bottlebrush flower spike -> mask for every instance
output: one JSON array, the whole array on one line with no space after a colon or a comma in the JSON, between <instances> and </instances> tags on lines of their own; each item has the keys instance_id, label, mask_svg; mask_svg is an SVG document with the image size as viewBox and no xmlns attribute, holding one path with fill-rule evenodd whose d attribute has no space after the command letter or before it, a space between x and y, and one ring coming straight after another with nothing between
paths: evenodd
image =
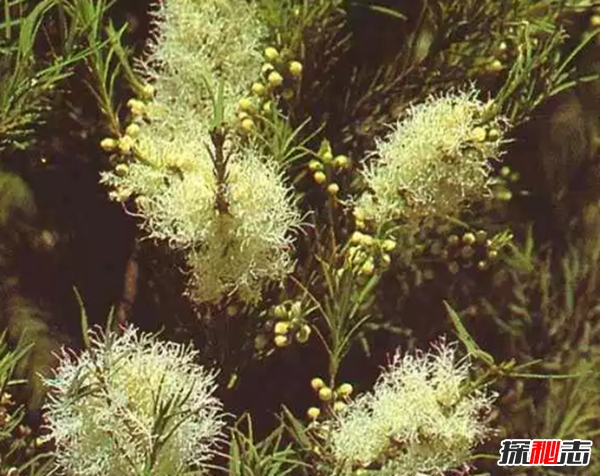
<instances>
[{"instance_id":1,"label":"bottlebrush flower spike","mask_svg":"<svg viewBox=\"0 0 600 476\"><path fill-rule=\"evenodd\" d=\"M47 426L56 445L56 463L63 472L83 476L134 476L145 474L156 476L174 476L186 474L192 469L198 474L204 474L206 464L214 452L214 445L220 437L224 423L221 403L212 395L215 389L215 376L194 362L197 352L180 344L161 342L154 336L140 333L131 326L118 333L90 332L91 347L78 356L65 350L61 355L55 377L46 381L50 394L45 410Z\"/></svg>"},{"instance_id":2,"label":"bottlebrush flower spike","mask_svg":"<svg viewBox=\"0 0 600 476\"><path fill-rule=\"evenodd\" d=\"M378 141L373 154L375 158L363 174L369 190L357 200L356 207L359 214L378 223L399 219L414 223L427 216L454 216L469 203L489 195L492 169L490 161L500 157L506 121L499 117L490 117L490 103L484 103L476 99L477 93L474 89L430 98L423 103L410 107L405 118L395 125L388 136Z\"/></svg>"}]
</instances>

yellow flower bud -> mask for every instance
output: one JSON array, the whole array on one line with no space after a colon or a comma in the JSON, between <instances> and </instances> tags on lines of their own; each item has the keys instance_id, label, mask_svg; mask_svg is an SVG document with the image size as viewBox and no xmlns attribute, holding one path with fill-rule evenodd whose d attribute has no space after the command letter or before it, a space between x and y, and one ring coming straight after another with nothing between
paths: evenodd
<instances>
[{"instance_id":1,"label":"yellow flower bud","mask_svg":"<svg viewBox=\"0 0 600 476\"><path fill-rule=\"evenodd\" d=\"M266 59L270 61L274 61L278 60L280 56L278 51L276 48L272 47L267 47L264 52L264 55Z\"/></svg>"},{"instance_id":2,"label":"yellow flower bud","mask_svg":"<svg viewBox=\"0 0 600 476\"><path fill-rule=\"evenodd\" d=\"M311 380L311 387L316 391L318 391L326 386L324 382L321 378L317 377Z\"/></svg>"},{"instance_id":3,"label":"yellow flower bud","mask_svg":"<svg viewBox=\"0 0 600 476\"><path fill-rule=\"evenodd\" d=\"M389 254L384 253L381 258L382 263L387 267L388 266L391 264L391 258Z\"/></svg>"},{"instance_id":4,"label":"yellow flower bud","mask_svg":"<svg viewBox=\"0 0 600 476\"><path fill-rule=\"evenodd\" d=\"M119 140L118 143L118 147L119 151L123 154L129 154L131 151L134 144L134 142L133 138L127 135L123 135Z\"/></svg>"},{"instance_id":5,"label":"yellow flower bud","mask_svg":"<svg viewBox=\"0 0 600 476\"><path fill-rule=\"evenodd\" d=\"M309 339L311 334L311 329L309 325L305 324L296 332L295 336L297 341L302 344L306 343Z\"/></svg>"},{"instance_id":6,"label":"yellow flower bud","mask_svg":"<svg viewBox=\"0 0 600 476\"><path fill-rule=\"evenodd\" d=\"M281 348L286 346L290 344L289 338L285 335L276 335L274 339L274 342L276 346Z\"/></svg>"},{"instance_id":7,"label":"yellow flower bud","mask_svg":"<svg viewBox=\"0 0 600 476\"><path fill-rule=\"evenodd\" d=\"M273 65L269 63L266 63L262 65L261 71L263 75L266 75L275 69Z\"/></svg>"},{"instance_id":8,"label":"yellow flower bud","mask_svg":"<svg viewBox=\"0 0 600 476\"><path fill-rule=\"evenodd\" d=\"M146 110L146 104L141 101L137 99L130 99L127 104L127 105L130 109L132 114L135 116L141 116L145 114Z\"/></svg>"},{"instance_id":9,"label":"yellow flower bud","mask_svg":"<svg viewBox=\"0 0 600 476\"><path fill-rule=\"evenodd\" d=\"M266 91L266 87L261 83L257 82L252 85L252 91L255 95L260 96L262 96Z\"/></svg>"},{"instance_id":10,"label":"yellow flower bud","mask_svg":"<svg viewBox=\"0 0 600 476\"><path fill-rule=\"evenodd\" d=\"M600 27L600 15L596 14L591 16L589 22L591 27L594 28Z\"/></svg>"},{"instance_id":11,"label":"yellow flower bud","mask_svg":"<svg viewBox=\"0 0 600 476\"><path fill-rule=\"evenodd\" d=\"M302 310L302 306L300 301L295 301L291 306L289 314L292 319L297 318L301 315Z\"/></svg>"},{"instance_id":12,"label":"yellow flower bud","mask_svg":"<svg viewBox=\"0 0 600 476\"><path fill-rule=\"evenodd\" d=\"M476 241L476 237L473 233L469 232L467 233L465 233L462 238L462 242L466 245L471 245L475 243Z\"/></svg>"},{"instance_id":13,"label":"yellow flower bud","mask_svg":"<svg viewBox=\"0 0 600 476\"><path fill-rule=\"evenodd\" d=\"M100 142L100 146L104 151L109 152L113 151L117 148L118 144L118 141L112 138L105 138Z\"/></svg>"},{"instance_id":14,"label":"yellow flower bud","mask_svg":"<svg viewBox=\"0 0 600 476\"><path fill-rule=\"evenodd\" d=\"M272 105L271 101L266 101L268 102L265 102L262 108L263 112L266 113L270 113L272 110Z\"/></svg>"},{"instance_id":15,"label":"yellow flower bud","mask_svg":"<svg viewBox=\"0 0 600 476\"><path fill-rule=\"evenodd\" d=\"M396 241L395 241L391 239L387 239L383 241L382 245L382 249L385 251L391 251L395 249L397 244Z\"/></svg>"},{"instance_id":16,"label":"yellow flower bud","mask_svg":"<svg viewBox=\"0 0 600 476\"><path fill-rule=\"evenodd\" d=\"M280 319L283 319L287 317L287 312L284 305L277 305L273 310L274 316Z\"/></svg>"},{"instance_id":17,"label":"yellow flower bud","mask_svg":"<svg viewBox=\"0 0 600 476\"><path fill-rule=\"evenodd\" d=\"M353 391L353 387L351 384L347 383L343 383L338 387L337 392L341 397L347 397L351 395Z\"/></svg>"},{"instance_id":18,"label":"yellow flower bud","mask_svg":"<svg viewBox=\"0 0 600 476\"><path fill-rule=\"evenodd\" d=\"M125 132L128 136L133 137L137 137L140 131L140 128L138 124L132 123L130 124L129 124L125 130Z\"/></svg>"},{"instance_id":19,"label":"yellow flower bud","mask_svg":"<svg viewBox=\"0 0 600 476\"><path fill-rule=\"evenodd\" d=\"M352 244L353 243L358 244L362 243L362 241L363 233L359 232L360 231L355 231L352 235L350 240Z\"/></svg>"},{"instance_id":20,"label":"yellow flower bud","mask_svg":"<svg viewBox=\"0 0 600 476\"><path fill-rule=\"evenodd\" d=\"M310 407L307 411L307 417L312 420L316 420L320 415L321 411L319 408L315 407Z\"/></svg>"},{"instance_id":21,"label":"yellow flower bud","mask_svg":"<svg viewBox=\"0 0 600 476\"><path fill-rule=\"evenodd\" d=\"M328 193L333 196L337 195L337 194L339 191L339 185L336 183L332 183L328 185L327 190Z\"/></svg>"},{"instance_id":22,"label":"yellow flower bud","mask_svg":"<svg viewBox=\"0 0 600 476\"><path fill-rule=\"evenodd\" d=\"M142 96L145 98L149 99L153 98L155 93L155 87L149 84L147 84L143 86L142 91Z\"/></svg>"},{"instance_id":23,"label":"yellow flower bud","mask_svg":"<svg viewBox=\"0 0 600 476\"><path fill-rule=\"evenodd\" d=\"M322 163L318 160L311 160L308 165L309 170L313 171L321 170L323 167Z\"/></svg>"},{"instance_id":24,"label":"yellow flower bud","mask_svg":"<svg viewBox=\"0 0 600 476\"><path fill-rule=\"evenodd\" d=\"M246 118L242 120L241 125L242 129L247 132L251 132L255 129L255 125L253 120L250 118Z\"/></svg>"},{"instance_id":25,"label":"yellow flower bud","mask_svg":"<svg viewBox=\"0 0 600 476\"><path fill-rule=\"evenodd\" d=\"M269 73L268 78L267 78L269 83L272 87L276 87L280 86L283 82L283 77L276 71L271 71L273 72Z\"/></svg>"},{"instance_id":26,"label":"yellow flower bud","mask_svg":"<svg viewBox=\"0 0 600 476\"><path fill-rule=\"evenodd\" d=\"M275 334L282 335L283 335L287 334L290 328L290 326L289 322L284 321L280 321L276 323L274 330Z\"/></svg>"},{"instance_id":27,"label":"yellow flower bud","mask_svg":"<svg viewBox=\"0 0 600 476\"><path fill-rule=\"evenodd\" d=\"M331 389L327 387L321 387L318 393L319 399L325 402L331 401L333 397L333 393Z\"/></svg>"},{"instance_id":28,"label":"yellow flower bud","mask_svg":"<svg viewBox=\"0 0 600 476\"><path fill-rule=\"evenodd\" d=\"M494 141L498 139L500 135L500 133L497 129L493 128L491 128L488 132L488 136L489 140Z\"/></svg>"},{"instance_id":29,"label":"yellow flower bud","mask_svg":"<svg viewBox=\"0 0 600 476\"><path fill-rule=\"evenodd\" d=\"M297 61L291 61L289 65L289 70L292 76L296 78L300 77L302 73L303 67L301 63Z\"/></svg>"},{"instance_id":30,"label":"yellow flower bud","mask_svg":"<svg viewBox=\"0 0 600 476\"><path fill-rule=\"evenodd\" d=\"M478 142L482 142L485 141L487 134L485 128L481 127L475 127L472 132L471 135L474 141Z\"/></svg>"},{"instance_id":31,"label":"yellow flower bud","mask_svg":"<svg viewBox=\"0 0 600 476\"><path fill-rule=\"evenodd\" d=\"M331 151L327 151L322 154L322 159L325 164L330 163L333 159L333 155Z\"/></svg>"},{"instance_id":32,"label":"yellow flower bud","mask_svg":"<svg viewBox=\"0 0 600 476\"><path fill-rule=\"evenodd\" d=\"M347 156L343 155L339 155L334 158L333 164L334 166L335 167L339 169L345 169L347 168L349 164L349 160Z\"/></svg>"},{"instance_id":33,"label":"yellow flower bud","mask_svg":"<svg viewBox=\"0 0 600 476\"><path fill-rule=\"evenodd\" d=\"M321 172L322 171L318 171L313 174L313 178L316 183L321 184L325 182L326 181L326 177L325 173Z\"/></svg>"},{"instance_id":34,"label":"yellow flower bud","mask_svg":"<svg viewBox=\"0 0 600 476\"><path fill-rule=\"evenodd\" d=\"M361 274L367 275L371 276L374 272L375 268L374 262L372 258L371 258L364 262L360 270Z\"/></svg>"},{"instance_id":35,"label":"yellow flower bud","mask_svg":"<svg viewBox=\"0 0 600 476\"><path fill-rule=\"evenodd\" d=\"M240 110L248 112L252 110L253 106L252 101L248 98L243 98L239 100L238 105Z\"/></svg>"},{"instance_id":36,"label":"yellow flower bud","mask_svg":"<svg viewBox=\"0 0 600 476\"><path fill-rule=\"evenodd\" d=\"M488 69L490 72L495 73L501 71L504 67L501 61L497 59L496 59L490 63L488 67Z\"/></svg>"},{"instance_id":37,"label":"yellow flower bud","mask_svg":"<svg viewBox=\"0 0 600 476\"><path fill-rule=\"evenodd\" d=\"M338 413L343 411L345 410L347 406L346 403L345 403L341 401L336 401L333 406L333 408L334 412Z\"/></svg>"}]
</instances>

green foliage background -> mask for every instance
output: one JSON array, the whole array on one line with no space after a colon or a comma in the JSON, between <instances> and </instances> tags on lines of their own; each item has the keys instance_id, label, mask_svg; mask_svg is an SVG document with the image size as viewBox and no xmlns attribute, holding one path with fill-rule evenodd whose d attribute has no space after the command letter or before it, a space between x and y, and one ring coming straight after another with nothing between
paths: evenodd
<instances>
[{"instance_id":1,"label":"green foliage background","mask_svg":"<svg viewBox=\"0 0 600 476\"><path fill-rule=\"evenodd\" d=\"M322 474L312 465L315 455L296 444L306 409L318 403L308 383L315 376L326 376L332 386L350 380L358 391L368 391L391 350L425 347L439 335L457 332L443 302L449 303L478 346L493 357L492 364L481 358L481 378L492 383L501 396L494 424L502 433L480 451L496 457L500 438L581 438L600 443L600 293L597 280L600 252L598 132L600 106L598 9L587 2L508 0L373 1L369 0L257 0L272 45L302 60L303 75L297 90L280 104L287 121L272 124L270 150L282 160L312 224L299 238L296 273L282 286L270 286L259 306L246 306L233 295L216 304L195 306L184 297L183 256L151 241L138 240L137 221L109 199L97 176L112 165L97 144L105 137L118 135L128 116L123 105L144 87L131 65L149 37L148 3L92 0L3 0L0 29L0 324L11 349L28 348L24 356L1 349L11 360L0 360L0 383L19 377L27 381L10 391L23 406L14 416L38 433L44 394L38 373L50 372L53 352L65 343L77 349L82 346L78 303L72 288L80 292L91 323L104 324L111 308L146 330L160 330L171 340L192 340L210 363L221 368L221 397L232 414L251 414L232 430L230 474ZM516 125L503 163L497 166L496 201L471 207L456 222L426 220L410 245L410 257L397 252L389 270L355 283L349 273L336 274L355 224L351 213L312 179L309 162L329 150L349 157L351 169L334 177L344 199L365 189L359 173L376 139L411 103L472 82L496 99L496 106ZM20 465L19 474L43 474L47 442L28 452L16 426L0 430L0 448L17 447L10 459L0 459L0 474ZM300 301L299 318L326 337L280 349L272 344L275 308L291 309ZM482 271L475 260L441 252L450 238L484 230L493 240L498 259ZM492 457L475 461L479 473L502 474ZM590 466L569 474L598 475L600 460L594 453ZM476 257L490 256L488 248L478 242ZM563 474L546 467L531 474Z\"/></svg>"}]
</instances>

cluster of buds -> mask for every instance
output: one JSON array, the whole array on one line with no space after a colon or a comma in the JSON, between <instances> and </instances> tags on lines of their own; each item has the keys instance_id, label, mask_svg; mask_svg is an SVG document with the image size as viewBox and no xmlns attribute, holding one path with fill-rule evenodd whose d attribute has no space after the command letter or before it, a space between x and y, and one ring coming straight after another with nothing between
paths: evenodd
<instances>
[{"instance_id":1,"label":"cluster of buds","mask_svg":"<svg viewBox=\"0 0 600 476\"><path fill-rule=\"evenodd\" d=\"M520 174L511 170L508 166L503 166L500 170L497 178L493 188L494 196L497 199L504 202L512 200L513 195L510 189L512 185L520 180Z\"/></svg>"},{"instance_id":2,"label":"cluster of buds","mask_svg":"<svg viewBox=\"0 0 600 476\"><path fill-rule=\"evenodd\" d=\"M106 137L100 141L100 146L102 150L111 154L110 161L114 166L114 172L117 176L122 177L128 174L129 170L128 162L133 154L137 138L140 132L140 126L147 115L147 104L141 99L135 98L131 98L127 103L132 120L126 127L123 134L116 138L112 137ZM130 193L126 191L117 191L111 193L111 198L118 201L123 201L128 198ZM151 85L146 85L142 91L142 98L148 100L154 96L154 87Z\"/></svg>"},{"instance_id":3,"label":"cluster of buds","mask_svg":"<svg viewBox=\"0 0 600 476\"><path fill-rule=\"evenodd\" d=\"M348 383L343 383L338 386L337 389L332 389L326 385L322 378L316 377L311 380L311 387L317 395L320 401L327 405L329 409L335 413L343 412L346 409L347 403L353 391L353 386ZM307 417L312 421L316 421L321 414L321 408L314 406L307 409Z\"/></svg>"},{"instance_id":4,"label":"cluster of buds","mask_svg":"<svg viewBox=\"0 0 600 476\"><path fill-rule=\"evenodd\" d=\"M305 321L303 313L302 304L299 300L292 302L288 302L274 306L269 313L270 320L267 323L267 328L271 330L274 334L273 339L275 346L281 348L290 345L294 340L301 344L305 344L309 339L312 331L310 325Z\"/></svg>"},{"instance_id":5,"label":"cluster of buds","mask_svg":"<svg viewBox=\"0 0 600 476\"><path fill-rule=\"evenodd\" d=\"M456 230L448 224L441 225L425 227L420 234L420 239L423 244L419 248L422 260L428 263L427 267L422 270L422 277L427 280L433 279L436 273L435 269L446 270L451 274L456 274L462 269L468 269L474 267L481 271L487 270L499 257L499 251L503 244L503 240L500 235L490 238L486 230L477 230L462 232Z\"/></svg>"},{"instance_id":6,"label":"cluster of buds","mask_svg":"<svg viewBox=\"0 0 600 476\"><path fill-rule=\"evenodd\" d=\"M346 171L350 168L350 159L345 155L341 154L334 156L330 143L326 140L323 140L319 150L315 157L308 164L308 168L312 175L314 182L326 188L328 194L335 197L339 192L340 186L335 180L335 176Z\"/></svg>"},{"instance_id":7,"label":"cluster of buds","mask_svg":"<svg viewBox=\"0 0 600 476\"><path fill-rule=\"evenodd\" d=\"M350 246L347 253L347 259L352 268L358 270L358 273L365 276L370 276L374 274L377 269L387 269L390 265L392 260L390 254L395 249L397 245L395 240L388 238L378 238L372 235L359 231L355 231L350 238Z\"/></svg>"},{"instance_id":8,"label":"cluster of buds","mask_svg":"<svg viewBox=\"0 0 600 476\"><path fill-rule=\"evenodd\" d=\"M264 54L265 62L261 69L261 78L251 86L251 94L241 99L238 104L238 113L239 127L243 133L252 133L256 127L256 117L261 114L269 116L272 112L274 104L279 96L289 101L294 95L294 89L297 85L302 75L303 64L296 60L290 60L286 52L280 53L275 47L266 47Z\"/></svg>"}]
</instances>

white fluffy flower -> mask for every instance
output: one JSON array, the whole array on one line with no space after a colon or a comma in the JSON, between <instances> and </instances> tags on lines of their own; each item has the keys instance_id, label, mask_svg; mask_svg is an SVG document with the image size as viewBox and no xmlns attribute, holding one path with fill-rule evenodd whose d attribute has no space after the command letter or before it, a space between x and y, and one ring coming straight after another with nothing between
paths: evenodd
<instances>
[{"instance_id":1,"label":"white fluffy flower","mask_svg":"<svg viewBox=\"0 0 600 476\"><path fill-rule=\"evenodd\" d=\"M488 435L489 430L481 415L489 410L493 398L480 391L473 391L466 395L462 394L469 382L469 365L467 360L457 361L455 348L442 342L433 353L400 356L396 355L389 369L384 372L376 384L373 393L360 396L335 420L330 439L333 455L345 467L365 467L371 464L381 465L381 475L406 476L437 474L459 467L467 462L473 447Z\"/></svg>"},{"instance_id":2,"label":"white fluffy flower","mask_svg":"<svg viewBox=\"0 0 600 476\"><path fill-rule=\"evenodd\" d=\"M396 124L388 136L378 141L372 162L364 173L368 191L357 200L357 208L365 218L380 222L397 219L418 220L426 216L455 215L469 202L480 199L490 194L491 159L499 159L505 126L503 118L489 118L489 105L476 99L477 91L472 90L432 98L410 108L405 118Z\"/></svg>"},{"instance_id":3,"label":"white fluffy flower","mask_svg":"<svg viewBox=\"0 0 600 476\"><path fill-rule=\"evenodd\" d=\"M208 86L214 89L222 85L226 120L231 122L239 100L260 73L262 57L259 41L264 33L254 6L243 0L170 0L159 7L156 24L158 33L148 58L142 65L144 73L155 78L156 96L143 108L147 121L140 121L133 147L135 153L127 157L127 165L103 174L101 181L112 189L112 197L121 201L137 195L138 209L149 236L166 242L172 247L186 252L191 271L189 295L197 302L217 301L226 294L237 292L241 300L250 301L259 298L266 280L282 280L292 269L292 236L301 219L290 188L275 165L251 146L242 144L230 133L223 153L228 156L226 183L218 185L215 175L214 150L209 131L213 108ZM227 213L220 213L216 206L222 195L222 187L226 188L225 197L229 203Z\"/></svg>"},{"instance_id":4,"label":"white fluffy flower","mask_svg":"<svg viewBox=\"0 0 600 476\"><path fill-rule=\"evenodd\" d=\"M221 404L213 395L215 388L214 374L207 371L194 362L197 352L180 344L159 342L154 336L138 333L134 327L128 327L120 335L114 334L90 333L91 346L79 356L64 350L54 378L47 380L50 394L45 413L50 435L56 443L56 463L64 473L82 476L135 476L149 474L156 476L175 476L184 474L191 469L202 475L223 426Z\"/></svg>"}]
</instances>

